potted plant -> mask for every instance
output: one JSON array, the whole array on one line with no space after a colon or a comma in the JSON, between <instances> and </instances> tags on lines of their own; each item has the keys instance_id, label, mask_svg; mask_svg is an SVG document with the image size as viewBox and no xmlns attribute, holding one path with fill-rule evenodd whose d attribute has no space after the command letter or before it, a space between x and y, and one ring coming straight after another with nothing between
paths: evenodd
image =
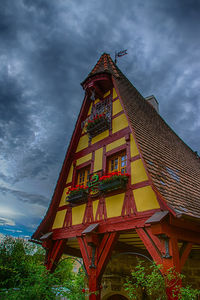
<instances>
[{"instance_id":1,"label":"potted plant","mask_svg":"<svg viewBox=\"0 0 200 300\"><path fill-rule=\"evenodd\" d=\"M105 114L97 114L93 116L93 118L88 120L85 126L86 128L87 133L90 134L91 137L95 136L100 133L109 128L109 124L108 120Z\"/></svg>"},{"instance_id":2,"label":"potted plant","mask_svg":"<svg viewBox=\"0 0 200 300\"><path fill-rule=\"evenodd\" d=\"M69 188L68 192L67 193L67 201L72 204L75 204L85 202L87 199L88 193L88 189L87 185L85 188L83 185L77 185L74 187Z\"/></svg>"},{"instance_id":3,"label":"potted plant","mask_svg":"<svg viewBox=\"0 0 200 300\"><path fill-rule=\"evenodd\" d=\"M100 178L99 190L103 192L107 192L119 189L125 189L126 185L128 181L128 179L130 175L127 173L115 172L111 172L113 173L110 173L101 177Z\"/></svg>"}]
</instances>

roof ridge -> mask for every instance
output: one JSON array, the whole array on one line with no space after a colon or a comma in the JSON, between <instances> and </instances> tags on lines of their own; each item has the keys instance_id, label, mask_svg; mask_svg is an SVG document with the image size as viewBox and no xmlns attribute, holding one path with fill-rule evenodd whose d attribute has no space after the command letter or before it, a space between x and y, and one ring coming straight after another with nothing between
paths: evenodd
<instances>
[{"instance_id":1,"label":"roof ridge","mask_svg":"<svg viewBox=\"0 0 200 300\"><path fill-rule=\"evenodd\" d=\"M113 61L110 55L111 54L103 53L92 70L84 81L89 77L99 73L105 72L109 73L118 78L119 76L120 78L120 74L119 70L116 65Z\"/></svg>"},{"instance_id":2,"label":"roof ridge","mask_svg":"<svg viewBox=\"0 0 200 300\"><path fill-rule=\"evenodd\" d=\"M104 53L103 60L104 58L104 66L105 70L108 70L108 66L107 57Z\"/></svg>"},{"instance_id":3,"label":"roof ridge","mask_svg":"<svg viewBox=\"0 0 200 300\"><path fill-rule=\"evenodd\" d=\"M119 73L118 73L116 64L114 63L110 56L108 58L113 68L114 72L116 76L116 77L120 77Z\"/></svg>"},{"instance_id":4,"label":"roof ridge","mask_svg":"<svg viewBox=\"0 0 200 300\"><path fill-rule=\"evenodd\" d=\"M94 67L90 73L91 74L96 72L96 68L97 69L99 65L101 60L102 60L103 54L99 59Z\"/></svg>"}]
</instances>

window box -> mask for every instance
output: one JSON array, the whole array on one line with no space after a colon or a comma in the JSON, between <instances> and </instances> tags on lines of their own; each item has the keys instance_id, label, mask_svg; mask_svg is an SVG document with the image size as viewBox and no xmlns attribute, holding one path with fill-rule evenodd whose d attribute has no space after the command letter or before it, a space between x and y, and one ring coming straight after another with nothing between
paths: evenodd
<instances>
[{"instance_id":1,"label":"window box","mask_svg":"<svg viewBox=\"0 0 200 300\"><path fill-rule=\"evenodd\" d=\"M67 200L69 203L73 205L78 204L85 203L87 200L88 195L88 191L85 189L79 189L81 190L73 191L68 195Z\"/></svg>"},{"instance_id":2,"label":"window box","mask_svg":"<svg viewBox=\"0 0 200 300\"><path fill-rule=\"evenodd\" d=\"M88 123L86 125L86 130L90 137L94 137L104 131L108 129L109 129L110 123L108 120L108 118L103 114L101 115L96 115L93 120L88 120Z\"/></svg>"},{"instance_id":3,"label":"window box","mask_svg":"<svg viewBox=\"0 0 200 300\"><path fill-rule=\"evenodd\" d=\"M121 189L125 189L128 181L128 175L120 175L118 176L114 176L108 179L100 181L99 188L100 191L103 192L107 192L116 190Z\"/></svg>"}]
</instances>

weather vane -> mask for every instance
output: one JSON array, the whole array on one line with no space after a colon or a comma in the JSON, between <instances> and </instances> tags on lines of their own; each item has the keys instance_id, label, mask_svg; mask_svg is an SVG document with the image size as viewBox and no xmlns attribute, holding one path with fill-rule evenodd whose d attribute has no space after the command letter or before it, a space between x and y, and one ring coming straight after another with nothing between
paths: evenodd
<instances>
[{"instance_id":1,"label":"weather vane","mask_svg":"<svg viewBox=\"0 0 200 300\"><path fill-rule=\"evenodd\" d=\"M125 55L129 53L127 53L127 48L126 50L118 51L120 52L115 51L115 65L117 62L117 57L120 57Z\"/></svg>"}]
</instances>

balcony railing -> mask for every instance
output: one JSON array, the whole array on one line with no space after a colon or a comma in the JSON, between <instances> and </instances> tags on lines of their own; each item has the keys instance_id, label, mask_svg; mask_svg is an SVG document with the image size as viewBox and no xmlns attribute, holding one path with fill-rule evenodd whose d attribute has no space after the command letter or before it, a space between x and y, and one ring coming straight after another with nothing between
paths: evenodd
<instances>
[{"instance_id":1,"label":"balcony railing","mask_svg":"<svg viewBox=\"0 0 200 300\"><path fill-rule=\"evenodd\" d=\"M97 103L98 104L93 104L91 113L89 117L83 122L82 123L82 127L88 134L90 138L90 139L94 137L104 131L111 128L111 103L111 98L109 97L107 98Z\"/></svg>"}]
</instances>

